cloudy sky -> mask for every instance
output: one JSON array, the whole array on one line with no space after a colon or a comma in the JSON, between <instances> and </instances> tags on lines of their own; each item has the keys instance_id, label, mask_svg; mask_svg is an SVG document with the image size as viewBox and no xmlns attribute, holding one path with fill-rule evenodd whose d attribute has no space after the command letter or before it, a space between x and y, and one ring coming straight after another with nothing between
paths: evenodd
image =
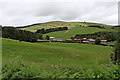
<instances>
[{"instance_id":1,"label":"cloudy sky","mask_svg":"<svg viewBox=\"0 0 120 80\"><path fill-rule=\"evenodd\" d=\"M58 1L48 2L49 1L43 2L30 0L28 1L5 1L1 1L0 4L0 25L13 26L21 26L35 23L39 23L51 21L76 21L83 22L81 21L91 22L95 22L112 25L117 25L118 23L118 2L79 2L72 2L74 1L66 2L56 2Z\"/></svg>"}]
</instances>

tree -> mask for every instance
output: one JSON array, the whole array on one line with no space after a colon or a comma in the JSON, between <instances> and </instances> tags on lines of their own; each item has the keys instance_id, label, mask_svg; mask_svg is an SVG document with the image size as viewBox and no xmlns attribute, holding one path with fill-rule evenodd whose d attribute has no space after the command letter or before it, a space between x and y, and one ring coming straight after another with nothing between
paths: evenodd
<instances>
[{"instance_id":1,"label":"tree","mask_svg":"<svg viewBox=\"0 0 120 80\"><path fill-rule=\"evenodd\" d=\"M43 28L41 29L39 29L35 32L38 33L44 34L45 33L45 29Z\"/></svg>"},{"instance_id":2,"label":"tree","mask_svg":"<svg viewBox=\"0 0 120 80\"><path fill-rule=\"evenodd\" d=\"M100 44L101 41L99 37L97 39L96 37L95 44L98 44L96 45Z\"/></svg>"},{"instance_id":3,"label":"tree","mask_svg":"<svg viewBox=\"0 0 120 80\"><path fill-rule=\"evenodd\" d=\"M50 38L47 34L46 39L49 40L50 40Z\"/></svg>"},{"instance_id":4,"label":"tree","mask_svg":"<svg viewBox=\"0 0 120 80\"><path fill-rule=\"evenodd\" d=\"M39 29L34 33L39 33L43 34L53 32L57 31L68 30L68 27L58 27L56 28L51 28L47 29L41 28L43 29Z\"/></svg>"},{"instance_id":5,"label":"tree","mask_svg":"<svg viewBox=\"0 0 120 80\"><path fill-rule=\"evenodd\" d=\"M36 37L37 39L41 39L42 41L43 37L41 33L36 33Z\"/></svg>"},{"instance_id":6,"label":"tree","mask_svg":"<svg viewBox=\"0 0 120 80\"><path fill-rule=\"evenodd\" d=\"M32 42L36 42L37 40L35 33L29 31L21 30L17 28L11 27L2 27L2 37L7 38L13 39L21 41Z\"/></svg>"},{"instance_id":7,"label":"tree","mask_svg":"<svg viewBox=\"0 0 120 80\"><path fill-rule=\"evenodd\" d=\"M74 39L74 37L71 37L71 39Z\"/></svg>"},{"instance_id":8,"label":"tree","mask_svg":"<svg viewBox=\"0 0 120 80\"><path fill-rule=\"evenodd\" d=\"M120 61L120 32L118 32L117 41L115 45L114 57L116 57L114 59L115 63L119 63Z\"/></svg>"}]
</instances>

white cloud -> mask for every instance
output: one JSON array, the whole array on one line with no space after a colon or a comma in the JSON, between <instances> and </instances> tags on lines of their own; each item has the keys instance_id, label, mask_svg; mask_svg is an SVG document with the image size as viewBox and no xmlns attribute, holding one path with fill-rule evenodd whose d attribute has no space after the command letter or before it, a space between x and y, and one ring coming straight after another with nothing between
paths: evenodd
<instances>
[{"instance_id":1,"label":"white cloud","mask_svg":"<svg viewBox=\"0 0 120 80\"><path fill-rule=\"evenodd\" d=\"M83 2L34 2L31 0L27 1L29 2L14 2L10 1L6 2L0 2L0 24L5 25L17 26L31 24L36 23L40 22L38 23L46 22L51 20L55 20L72 21L82 21L97 22L105 24L117 24L117 15L118 11L117 2Z\"/></svg>"}]
</instances>

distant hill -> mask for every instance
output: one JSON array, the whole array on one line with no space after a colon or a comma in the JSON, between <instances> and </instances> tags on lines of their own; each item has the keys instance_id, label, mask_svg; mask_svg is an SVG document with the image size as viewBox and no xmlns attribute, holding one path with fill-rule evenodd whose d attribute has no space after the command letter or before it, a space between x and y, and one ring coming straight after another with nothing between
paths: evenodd
<instances>
[{"instance_id":1,"label":"distant hill","mask_svg":"<svg viewBox=\"0 0 120 80\"><path fill-rule=\"evenodd\" d=\"M98 23L86 22L70 22L56 21L51 21L49 22L43 23L39 23L26 26L20 27L22 28L18 27L23 30L27 30L32 32L36 32L38 29L42 29L42 28L46 29L60 27L68 27L68 30L60 31L52 32L45 34L42 35L44 36L48 35L52 37L61 38L65 39L73 37L77 34L89 34L102 31L116 31L114 28L115 26Z\"/></svg>"},{"instance_id":2,"label":"distant hill","mask_svg":"<svg viewBox=\"0 0 120 80\"><path fill-rule=\"evenodd\" d=\"M44 29L59 27L68 27L69 29L73 27L84 27L93 25L96 26L102 26L106 28L106 29L109 28L113 27L114 26L102 24L98 23L84 22L70 22L56 21L49 21L51 22L42 23L38 23L30 25L18 27L19 28L23 30L26 30L34 32L39 29L45 28Z\"/></svg>"},{"instance_id":3,"label":"distant hill","mask_svg":"<svg viewBox=\"0 0 120 80\"><path fill-rule=\"evenodd\" d=\"M16 28L24 28L33 26L42 24L40 23L36 23L34 24L33 24L25 26L20 26Z\"/></svg>"},{"instance_id":4,"label":"distant hill","mask_svg":"<svg viewBox=\"0 0 120 80\"><path fill-rule=\"evenodd\" d=\"M49 35L49 36L59 38L68 39L72 37L75 37L76 34L90 34L103 31L110 31L108 32L112 31L116 31L115 30L109 29L102 29L90 27L74 27L72 28L68 29L70 30L62 31L53 32L45 34L44 35L44 36Z\"/></svg>"}]
</instances>

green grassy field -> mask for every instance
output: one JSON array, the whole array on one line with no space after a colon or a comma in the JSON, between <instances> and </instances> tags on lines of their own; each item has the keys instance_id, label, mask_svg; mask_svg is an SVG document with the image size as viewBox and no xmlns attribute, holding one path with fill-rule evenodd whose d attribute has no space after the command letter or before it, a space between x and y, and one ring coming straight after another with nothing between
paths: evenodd
<instances>
[{"instance_id":1,"label":"green grassy field","mask_svg":"<svg viewBox=\"0 0 120 80\"><path fill-rule=\"evenodd\" d=\"M106 31L113 31L115 30L107 29L102 29L89 27L72 27L74 28L70 28L69 30L62 31L52 32L45 34L43 34L44 36L49 35L51 37L61 38L66 39L70 39L71 37L75 37L76 34L89 34L97 32Z\"/></svg>"},{"instance_id":2,"label":"green grassy field","mask_svg":"<svg viewBox=\"0 0 120 80\"><path fill-rule=\"evenodd\" d=\"M70 22L56 21L52 21L50 22L42 23L38 25L30 26L25 28L21 28L22 30L26 30L34 32L39 29L45 28L45 29L49 28L62 27L68 27L69 29L73 27L80 27L92 25L104 26L106 29L109 29L114 26L108 25L97 23L83 22Z\"/></svg>"},{"instance_id":3,"label":"green grassy field","mask_svg":"<svg viewBox=\"0 0 120 80\"><path fill-rule=\"evenodd\" d=\"M89 34L102 31L117 31L113 29L110 28L114 26L108 25L97 23L83 22L68 22L56 21L52 21L50 22L42 23L38 25L30 26L25 28L21 28L19 29L26 30L34 32L39 29L45 28L45 29L49 28L62 27L68 27L68 30L62 31L51 32L43 35L43 36L50 35L48 36L59 38L68 39L75 36L77 34ZM104 29L90 27L87 27L90 25L103 26L106 28Z\"/></svg>"},{"instance_id":4,"label":"green grassy field","mask_svg":"<svg viewBox=\"0 0 120 80\"><path fill-rule=\"evenodd\" d=\"M31 63L43 65L50 65L73 66L81 66L81 67L85 65L94 65L96 63L102 64L106 64L106 61L107 63L109 59L109 55L111 54L113 48L109 47L100 46L94 45L83 44L75 43L60 43L56 42L38 43L34 43L20 42L16 40L7 39L3 39L2 49L3 63L9 62L10 60L8 59L12 59L11 60L15 58L21 57L26 63Z\"/></svg>"},{"instance_id":5,"label":"green grassy field","mask_svg":"<svg viewBox=\"0 0 120 80\"><path fill-rule=\"evenodd\" d=\"M114 78L118 77L118 69L117 65L112 65L110 62L109 57L113 50L113 48L108 46L102 46L86 44L74 43L69 43L51 42L47 42L39 43L41 42L36 43L22 42L17 41L19 40L14 40L10 39L2 38L2 54L3 72L3 77L19 77L24 78L22 77L26 77L49 78L56 78L54 77L61 78L103 78Z\"/></svg>"},{"instance_id":6,"label":"green grassy field","mask_svg":"<svg viewBox=\"0 0 120 80\"><path fill-rule=\"evenodd\" d=\"M110 61L110 54L113 53L114 48L109 46L104 46L88 44L77 43L73 43L53 42L38 42L34 43L26 42L15 40L10 39L2 38L2 51L3 77L17 77L24 78L22 77L43 78L118 78L118 74L119 74L117 65L113 65ZM24 28L21 28L21 29L30 31L34 32L39 29L43 28L48 29L46 28L61 27L68 27L69 29L64 31L50 32L52 33L43 34L44 38L47 35L58 38L68 39L75 36L77 34L89 34L102 31L117 31L113 29L110 28L113 26L95 23L81 22L68 22L56 21L52 21L50 22L44 23ZM104 29L90 27L86 27L89 25L98 25L103 26L106 28ZM115 42L111 42L113 43L109 43L109 45L114 45Z\"/></svg>"}]
</instances>

